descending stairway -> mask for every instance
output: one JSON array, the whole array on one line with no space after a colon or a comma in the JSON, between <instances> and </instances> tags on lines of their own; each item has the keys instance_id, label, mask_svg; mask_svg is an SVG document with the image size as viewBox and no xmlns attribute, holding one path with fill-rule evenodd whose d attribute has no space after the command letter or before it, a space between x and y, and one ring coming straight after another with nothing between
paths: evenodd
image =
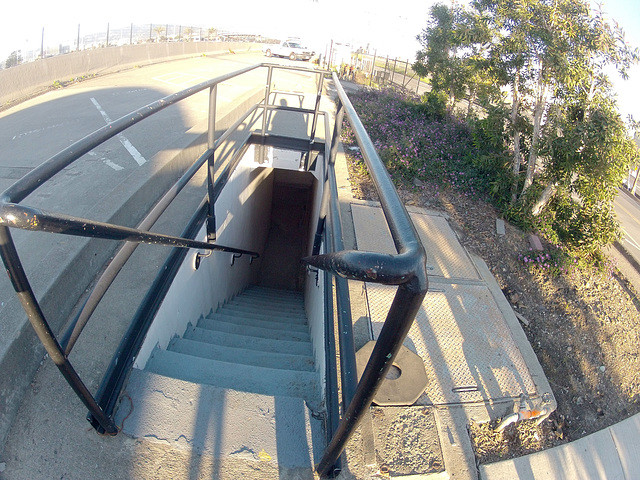
<instances>
[{"instance_id":1,"label":"descending stairway","mask_svg":"<svg viewBox=\"0 0 640 480\"><path fill-rule=\"evenodd\" d=\"M153 437L178 443L183 438L191 448L220 457L234 458L238 455L248 460L272 459L281 468L311 468L323 446L322 404L319 392L319 378L314 366L313 352L301 293L253 286L188 328L182 337L173 338L166 350L155 349L144 370L133 369L127 388L134 407L122 430L136 437ZM117 417L125 418L128 405L124 401Z\"/></svg>"}]
</instances>

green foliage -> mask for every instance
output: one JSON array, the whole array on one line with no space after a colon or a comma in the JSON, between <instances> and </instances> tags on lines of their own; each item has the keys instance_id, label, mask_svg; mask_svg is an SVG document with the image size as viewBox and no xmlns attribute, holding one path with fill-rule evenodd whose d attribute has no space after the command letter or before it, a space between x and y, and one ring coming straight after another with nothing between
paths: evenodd
<instances>
[{"instance_id":1,"label":"green foliage","mask_svg":"<svg viewBox=\"0 0 640 480\"><path fill-rule=\"evenodd\" d=\"M614 66L624 77L630 66L640 59L638 51L627 44L619 27L607 21L601 11L592 12L587 0L474 0L467 6L438 4L432 7L430 20L418 38L424 49L417 54L414 71L431 77L432 90L418 109L428 118L441 119L442 103L448 100L449 112L453 101L468 95L471 100L482 97L485 116L468 120L473 148L468 150L464 164L470 177L485 180L477 190L488 193L506 217L525 228L536 229L549 240L594 259L599 248L615 240L619 234L612 204L621 181L638 152L628 137L611 95L611 83L604 73L606 66ZM511 93L509 101L501 95L498 86Z\"/></svg>"},{"instance_id":2,"label":"green foliage","mask_svg":"<svg viewBox=\"0 0 640 480\"><path fill-rule=\"evenodd\" d=\"M447 114L447 97L443 92L432 90L422 95L420 99L420 103L412 103L410 105L417 114L422 115L427 119L435 121L443 121Z\"/></svg>"},{"instance_id":3,"label":"green foliage","mask_svg":"<svg viewBox=\"0 0 640 480\"><path fill-rule=\"evenodd\" d=\"M488 186L485 190L497 205L503 207L508 205L509 189L513 181L513 176L509 167L510 161L509 155L505 148L508 137L506 127L506 111L502 105L495 106L487 105L486 114L482 119L473 118L469 120L471 128L474 149L474 153L471 159L472 166L480 172L482 176L486 177Z\"/></svg>"}]
</instances>

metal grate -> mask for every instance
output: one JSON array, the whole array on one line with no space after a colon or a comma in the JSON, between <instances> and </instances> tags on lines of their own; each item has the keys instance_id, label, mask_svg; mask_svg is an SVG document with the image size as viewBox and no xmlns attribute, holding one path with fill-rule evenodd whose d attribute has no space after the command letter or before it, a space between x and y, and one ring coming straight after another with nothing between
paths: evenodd
<instances>
[{"instance_id":1,"label":"metal grate","mask_svg":"<svg viewBox=\"0 0 640 480\"><path fill-rule=\"evenodd\" d=\"M419 235L427 254L427 262L430 275L438 277L474 280L481 280L479 273L445 218L437 215L428 215L411 212L410 216ZM359 250L393 254L397 253L380 207L352 204L352 212Z\"/></svg>"},{"instance_id":2,"label":"metal grate","mask_svg":"<svg viewBox=\"0 0 640 480\"><path fill-rule=\"evenodd\" d=\"M529 395L536 394L535 385L524 360L511 335L508 327L489 289L483 285L456 285L438 284L437 288L428 292L405 342L405 346L417 353L423 359L429 382L424 394L416 404L431 405L484 402L507 398L516 398L522 393ZM374 284L366 284L367 292L373 329L375 336L379 334L397 287Z\"/></svg>"}]
</instances>

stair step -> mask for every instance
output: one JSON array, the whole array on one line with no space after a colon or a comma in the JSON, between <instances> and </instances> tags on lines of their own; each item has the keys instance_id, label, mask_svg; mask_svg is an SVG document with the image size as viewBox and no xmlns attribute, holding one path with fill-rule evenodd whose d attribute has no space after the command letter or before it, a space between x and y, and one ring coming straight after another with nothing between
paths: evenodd
<instances>
[{"instance_id":1,"label":"stair step","mask_svg":"<svg viewBox=\"0 0 640 480\"><path fill-rule=\"evenodd\" d=\"M218 315L220 316L250 320L255 320L263 322L279 323L285 326L294 325L308 329L307 324L306 316L284 316L269 314L252 312L228 310L220 308L217 312L207 315L208 318L213 318Z\"/></svg>"},{"instance_id":2,"label":"stair step","mask_svg":"<svg viewBox=\"0 0 640 480\"><path fill-rule=\"evenodd\" d=\"M261 320L266 320L270 322L280 322L297 323L301 325L307 325L307 318L303 315L296 313L277 311L270 312L260 308L241 305L223 305L214 312L224 315L238 315L247 318L255 318Z\"/></svg>"},{"instance_id":3,"label":"stair step","mask_svg":"<svg viewBox=\"0 0 640 480\"><path fill-rule=\"evenodd\" d=\"M258 316L267 318L271 317L284 319L286 321L301 323L306 323L306 315L302 312L280 308L264 308L259 306L255 306L251 304L231 304L227 303L218 308L215 313L234 314L248 314L251 316Z\"/></svg>"},{"instance_id":4,"label":"stair step","mask_svg":"<svg viewBox=\"0 0 640 480\"><path fill-rule=\"evenodd\" d=\"M207 343L245 349L279 353L284 352L297 355L313 355L313 350L311 342L282 340L267 338L253 337L218 331L214 331L197 327L189 326L182 337L189 339Z\"/></svg>"},{"instance_id":5,"label":"stair step","mask_svg":"<svg viewBox=\"0 0 640 480\"><path fill-rule=\"evenodd\" d=\"M303 309L304 307L304 298L302 294L291 294L281 295L250 290L246 290L232 299L233 300L240 300L244 298L250 299L253 301L266 303L283 304L291 305Z\"/></svg>"},{"instance_id":6,"label":"stair step","mask_svg":"<svg viewBox=\"0 0 640 480\"><path fill-rule=\"evenodd\" d=\"M302 398L310 404L319 405L318 378L315 372L285 370L225 362L192 356L166 350L156 350L152 355L145 369L150 372L190 382L209 385L241 391L269 395L282 395Z\"/></svg>"},{"instance_id":7,"label":"stair step","mask_svg":"<svg viewBox=\"0 0 640 480\"><path fill-rule=\"evenodd\" d=\"M249 287L242 292L242 295L258 295L271 298L281 298L293 300L299 299L298 300L302 301L303 297L302 292L293 290L275 289L274 288L255 286L255 285Z\"/></svg>"},{"instance_id":8,"label":"stair step","mask_svg":"<svg viewBox=\"0 0 640 480\"><path fill-rule=\"evenodd\" d=\"M232 322L222 321L218 319L202 318L198 323L196 327L217 332L222 332L245 336L247 337L289 341L310 342L310 336L308 332L303 332L289 331L285 329L275 329L245 325L239 325Z\"/></svg>"},{"instance_id":9,"label":"stair step","mask_svg":"<svg viewBox=\"0 0 640 480\"><path fill-rule=\"evenodd\" d=\"M278 369L307 371L311 372L315 371L313 356L303 355L296 355L288 353L283 353L267 352L230 347L225 345L215 345L208 343L182 338L174 338L168 346L168 350L179 353L191 355L212 360L229 361L246 365L252 365Z\"/></svg>"},{"instance_id":10,"label":"stair step","mask_svg":"<svg viewBox=\"0 0 640 480\"><path fill-rule=\"evenodd\" d=\"M229 322L236 323L239 325L252 325L255 327L272 328L282 330L290 330L293 332L309 332L309 328L306 323L292 322L288 322L286 318L278 320L271 317L267 320L266 317L257 317L249 315L227 315L223 313L211 313L204 318L212 320L219 320L223 322ZM200 322L203 317L200 317Z\"/></svg>"},{"instance_id":11,"label":"stair step","mask_svg":"<svg viewBox=\"0 0 640 480\"><path fill-rule=\"evenodd\" d=\"M286 328L289 324L274 322L267 322L259 320L253 320L253 323L259 323L257 325L246 322L252 322L252 319L236 322L237 318L227 316L219 315L208 318L202 318L197 322L197 327L205 329L255 337L269 338L296 341L310 341L310 336L306 326L295 324L290 326L296 327L297 330ZM277 328L271 328L271 324L275 324ZM305 330L300 330L301 326Z\"/></svg>"},{"instance_id":12,"label":"stair step","mask_svg":"<svg viewBox=\"0 0 640 480\"><path fill-rule=\"evenodd\" d=\"M318 462L324 449L324 432L322 419L316 419L316 412L309 411L303 399L281 395L271 396L243 392L206 385L200 385L133 368L126 388L132 404L124 400L116 415L116 423L123 426L123 432L134 438L145 439L151 438L164 439L170 446L183 450L186 445L198 454L213 456L213 462L234 458L236 462L246 461L246 471L256 471L255 463L261 461L260 452L268 453L275 470L274 478L313 478L313 465ZM287 468L305 469L305 476L287 472ZM246 478L258 478L254 474Z\"/></svg>"},{"instance_id":13,"label":"stair step","mask_svg":"<svg viewBox=\"0 0 640 480\"><path fill-rule=\"evenodd\" d=\"M295 313L297 315L306 315L302 301L299 305L290 301L286 300L281 301L268 299L260 299L253 297L248 297L240 296L232 299L222 305L221 307L228 306L235 306L240 307L245 306L270 312L278 312L283 311Z\"/></svg>"}]
</instances>

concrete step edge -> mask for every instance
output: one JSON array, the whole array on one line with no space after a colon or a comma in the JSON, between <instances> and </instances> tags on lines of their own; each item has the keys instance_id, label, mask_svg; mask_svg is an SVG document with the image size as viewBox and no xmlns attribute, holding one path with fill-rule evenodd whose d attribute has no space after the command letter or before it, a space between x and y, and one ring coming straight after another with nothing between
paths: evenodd
<instances>
[{"instance_id":1,"label":"concrete step edge","mask_svg":"<svg viewBox=\"0 0 640 480\"><path fill-rule=\"evenodd\" d=\"M238 324L234 323L232 318L227 321L214 318L202 318L197 322L197 327L213 331L223 332L253 337L269 339L307 342L311 340L308 332L293 331L285 329L274 329L267 326L257 326L245 324Z\"/></svg>"},{"instance_id":2,"label":"concrete step edge","mask_svg":"<svg viewBox=\"0 0 640 480\"><path fill-rule=\"evenodd\" d=\"M266 395L283 395L293 397L303 398L310 403L319 404L318 381L318 375L314 372L284 370L232 363L191 356L166 350L156 350L147 364L145 370L166 376L195 383L210 385L242 391Z\"/></svg>"},{"instance_id":3,"label":"concrete step edge","mask_svg":"<svg viewBox=\"0 0 640 480\"><path fill-rule=\"evenodd\" d=\"M283 352L301 355L313 355L313 347L311 342L293 341L271 339L267 339L258 337L250 337L224 332L218 332L191 326L185 331L184 338L217 345L226 345L231 347L268 352L282 353Z\"/></svg>"},{"instance_id":4,"label":"concrete step edge","mask_svg":"<svg viewBox=\"0 0 640 480\"><path fill-rule=\"evenodd\" d=\"M273 321L262 318L257 318L252 316L234 315L229 315L217 313L212 313L198 320L200 321L204 318L211 320L215 320L243 325L249 325L258 327L303 332L308 332L310 330L306 324L283 321Z\"/></svg>"},{"instance_id":5,"label":"concrete step edge","mask_svg":"<svg viewBox=\"0 0 640 480\"><path fill-rule=\"evenodd\" d=\"M215 345L208 343L195 340L177 337L171 341L167 349L179 353L215 360L280 369L306 371L315 371L314 358L309 355L298 355L286 353L270 352L251 350L223 345Z\"/></svg>"}]
</instances>

